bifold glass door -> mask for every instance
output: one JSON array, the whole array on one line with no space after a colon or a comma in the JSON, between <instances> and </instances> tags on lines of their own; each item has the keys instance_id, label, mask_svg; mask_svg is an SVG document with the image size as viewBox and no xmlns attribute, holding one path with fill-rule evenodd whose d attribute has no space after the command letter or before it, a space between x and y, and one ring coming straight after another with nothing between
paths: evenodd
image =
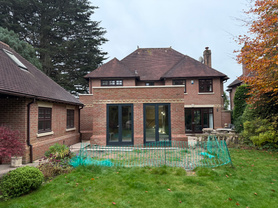
<instances>
[{"instance_id":1,"label":"bifold glass door","mask_svg":"<svg viewBox=\"0 0 278 208\"><path fill-rule=\"evenodd\" d=\"M133 144L133 106L130 104L109 104L111 105L107 105L107 145L128 145Z\"/></svg>"},{"instance_id":2,"label":"bifold glass door","mask_svg":"<svg viewBox=\"0 0 278 208\"><path fill-rule=\"evenodd\" d=\"M144 104L144 142L146 143L150 142L163 141L169 141L171 140L170 121L170 104Z\"/></svg>"}]
</instances>

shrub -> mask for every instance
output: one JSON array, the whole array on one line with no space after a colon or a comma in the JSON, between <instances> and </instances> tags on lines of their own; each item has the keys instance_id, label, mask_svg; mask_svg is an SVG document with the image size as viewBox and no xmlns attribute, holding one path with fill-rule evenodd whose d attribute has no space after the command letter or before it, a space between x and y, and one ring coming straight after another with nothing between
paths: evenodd
<instances>
[{"instance_id":1,"label":"shrub","mask_svg":"<svg viewBox=\"0 0 278 208\"><path fill-rule=\"evenodd\" d=\"M38 189L42 183L43 181L43 174L37 168L28 166L24 166L26 167L21 167L11 171L2 177L0 185L0 189L3 195L6 199L9 198L17 197L30 192L32 190Z\"/></svg>"},{"instance_id":2,"label":"shrub","mask_svg":"<svg viewBox=\"0 0 278 208\"><path fill-rule=\"evenodd\" d=\"M250 121L246 121L244 124L244 130L242 135L247 139L250 139L253 143L254 144L258 146L265 146L277 148L278 146L278 135L277 128L278 126L276 121L271 122L269 119L266 119L256 118Z\"/></svg>"},{"instance_id":3,"label":"shrub","mask_svg":"<svg viewBox=\"0 0 278 208\"><path fill-rule=\"evenodd\" d=\"M0 161L1 159L1 158L15 156L23 156L24 152L24 146L19 131L14 131L4 126L0 126Z\"/></svg>"},{"instance_id":4,"label":"shrub","mask_svg":"<svg viewBox=\"0 0 278 208\"><path fill-rule=\"evenodd\" d=\"M50 156L52 157L44 158L44 160L47 160L39 164L38 168L43 174L46 179L47 179L63 174L71 172L73 168L69 165L70 158L58 159L57 159L55 155Z\"/></svg>"},{"instance_id":5,"label":"shrub","mask_svg":"<svg viewBox=\"0 0 278 208\"><path fill-rule=\"evenodd\" d=\"M70 152L69 148L65 145L62 145L57 143L49 147L49 150L45 152L45 156L46 156L42 162L43 163L40 163L38 167L39 169L43 174L46 179L47 179L63 174L71 172L72 168L69 163L70 159L73 155L74 154Z\"/></svg>"},{"instance_id":6,"label":"shrub","mask_svg":"<svg viewBox=\"0 0 278 208\"><path fill-rule=\"evenodd\" d=\"M62 145L57 143L49 147L49 150L45 152L45 156L48 157L52 157L50 156L55 155L56 157L56 159L62 159L69 156L70 152L69 147L65 146L67 145Z\"/></svg>"}]
</instances>

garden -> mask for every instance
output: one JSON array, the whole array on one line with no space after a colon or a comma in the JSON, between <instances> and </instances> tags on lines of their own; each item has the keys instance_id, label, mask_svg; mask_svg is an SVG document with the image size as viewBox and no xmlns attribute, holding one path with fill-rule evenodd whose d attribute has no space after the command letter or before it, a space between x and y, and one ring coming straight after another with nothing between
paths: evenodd
<instances>
[{"instance_id":1,"label":"garden","mask_svg":"<svg viewBox=\"0 0 278 208\"><path fill-rule=\"evenodd\" d=\"M142 167L131 167L88 165L81 165L75 168L68 164L73 156L66 146L56 144L46 153L45 162L40 164L37 168L32 167L16 168L17 173L9 173L1 179L1 192L0 207L78 207L238 207L275 207L278 202L277 192L278 188L278 153L275 151L259 150L251 147L245 148L238 146L229 148L232 160L232 164L212 168L198 167L190 171L180 167L171 167L163 165L155 167L148 166Z\"/></svg>"}]
</instances>

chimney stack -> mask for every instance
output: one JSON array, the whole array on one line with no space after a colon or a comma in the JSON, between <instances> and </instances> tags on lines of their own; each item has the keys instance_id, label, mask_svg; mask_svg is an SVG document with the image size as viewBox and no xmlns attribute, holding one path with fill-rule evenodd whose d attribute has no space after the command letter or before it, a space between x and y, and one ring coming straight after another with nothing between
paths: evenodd
<instances>
[{"instance_id":1,"label":"chimney stack","mask_svg":"<svg viewBox=\"0 0 278 208\"><path fill-rule=\"evenodd\" d=\"M205 47L205 51L203 53L204 60L204 64L210 67L211 67L211 50L209 50L209 47Z\"/></svg>"}]
</instances>

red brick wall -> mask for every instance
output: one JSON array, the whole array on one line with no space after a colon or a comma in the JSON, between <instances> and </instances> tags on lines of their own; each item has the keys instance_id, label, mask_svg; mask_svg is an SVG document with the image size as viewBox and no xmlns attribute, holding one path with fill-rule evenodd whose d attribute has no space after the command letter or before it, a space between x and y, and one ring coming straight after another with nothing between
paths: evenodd
<instances>
[{"instance_id":1,"label":"red brick wall","mask_svg":"<svg viewBox=\"0 0 278 208\"><path fill-rule=\"evenodd\" d=\"M150 87L126 87L121 88L105 87L93 88L94 96L80 95L80 101L85 104L85 108L80 111L83 111L81 119L82 121L81 125L88 126L90 119L83 119L87 114L92 115L92 122L93 134L91 138L91 143L102 145L106 145L106 110L107 104L116 104L128 103L133 104L134 112L134 144L143 144L143 138L144 129L143 124L143 103L171 103L171 109L172 135L172 140L185 140L186 138L185 134L184 119L183 87L156 87Z\"/></svg>"},{"instance_id":2,"label":"red brick wall","mask_svg":"<svg viewBox=\"0 0 278 208\"><path fill-rule=\"evenodd\" d=\"M123 86L135 86L135 78L131 78L129 79L127 78L123 80Z\"/></svg>"},{"instance_id":3,"label":"red brick wall","mask_svg":"<svg viewBox=\"0 0 278 208\"><path fill-rule=\"evenodd\" d=\"M30 109L30 141L33 147L33 160L41 158L44 154L48 147L56 143L59 143L69 145L79 142L78 116L78 106L71 106L64 104L52 103L52 130L54 134L49 136L37 137L38 129L38 102L31 104ZM26 152L24 158L24 162L30 162L30 151L27 145L27 104L31 102L31 99L19 98L11 98L0 98L0 125L5 125L15 130L19 130L21 132L26 148ZM76 129L72 131L66 131L67 107L71 108L73 107L75 111L74 117L75 121L74 124Z\"/></svg>"},{"instance_id":4,"label":"red brick wall","mask_svg":"<svg viewBox=\"0 0 278 208\"><path fill-rule=\"evenodd\" d=\"M227 110L223 110L222 113L222 127L225 127L225 124L229 125L230 123L231 125L231 117L232 111Z\"/></svg>"},{"instance_id":5,"label":"red brick wall","mask_svg":"<svg viewBox=\"0 0 278 208\"><path fill-rule=\"evenodd\" d=\"M14 130L19 130L24 138L25 136L27 126L26 122L27 118L27 102L26 100L22 98L10 97L3 97L5 98L0 98L0 125L4 125Z\"/></svg>"},{"instance_id":6,"label":"red brick wall","mask_svg":"<svg viewBox=\"0 0 278 208\"><path fill-rule=\"evenodd\" d=\"M223 103L223 98L220 96L223 95L223 81L219 78L214 78L213 81L213 92L211 93L199 93L199 79L197 78L189 78L187 79L186 80L186 93L184 93L184 104L186 108L209 108L207 107L213 108L214 118L214 128L220 128L225 126L221 125L225 122L223 120L222 122L223 115L222 117ZM167 79L165 82L166 85L172 85L172 79ZM193 85L192 83L193 80Z\"/></svg>"},{"instance_id":7,"label":"red brick wall","mask_svg":"<svg viewBox=\"0 0 278 208\"><path fill-rule=\"evenodd\" d=\"M82 140L90 140L91 135L92 137L93 129L93 95L91 94L87 94L89 95L81 95L79 96L79 100L85 105L81 111L80 114L80 127Z\"/></svg>"},{"instance_id":8,"label":"red brick wall","mask_svg":"<svg viewBox=\"0 0 278 208\"><path fill-rule=\"evenodd\" d=\"M79 115L78 114L78 106L72 106L64 104L52 103L52 130L55 134L41 137L37 137L38 129L38 109L39 105L37 101L36 103L32 104L30 109L31 117L30 123L31 123L30 139L32 144L34 148L33 153L33 159L37 159L43 156L48 147L56 143L65 144L69 146L75 143L78 143L80 138L78 126ZM67 113L67 107L75 110L74 117L74 124L75 130L70 131L66 131Z\"/></svg>"},{"instance_id":9,"label":"red brick wall","mask_svg":"<svg viewBox=\"0 0 278 208\"><path fill-rule=\"evenodd\" d=\"M213 92L211 93L199 93L199 81L198 79L194 79L186 80L186 93L184 96L185 105L189 105L193 104L198 105L223 105L222 97L221 96L223 93L223 89L221 86L222 84L219 78L217 79L213 79ZM194 84L191 84L191 80L195 81L194 82Z\"/></svg>"}]
</instances>

